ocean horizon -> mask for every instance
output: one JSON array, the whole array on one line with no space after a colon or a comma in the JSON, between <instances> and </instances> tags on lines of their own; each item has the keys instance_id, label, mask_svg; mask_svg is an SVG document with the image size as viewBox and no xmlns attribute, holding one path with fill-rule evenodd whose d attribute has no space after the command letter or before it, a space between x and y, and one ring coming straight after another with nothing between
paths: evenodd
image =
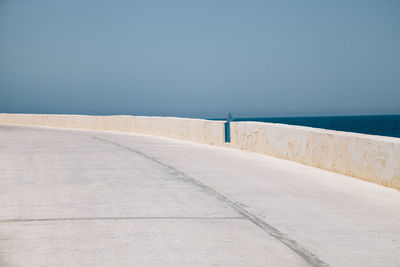
<instances>
[{"instance_id":1,"label":"ocean horizon","mask_svg":"<svg viewBox=\"0 0 400 267\"><path fill-rule=\"evenodd\" d=\"M234 118L234 121L254 121L259 122L280 123L285 124L311 127L332 130L350 132L367 134L400 138L400 115L395 114L393 115L369 115L347 116L315 116L293 117L244 117ZM226 119L217 119L221 121Z\"/></svg>"}]
</instances>

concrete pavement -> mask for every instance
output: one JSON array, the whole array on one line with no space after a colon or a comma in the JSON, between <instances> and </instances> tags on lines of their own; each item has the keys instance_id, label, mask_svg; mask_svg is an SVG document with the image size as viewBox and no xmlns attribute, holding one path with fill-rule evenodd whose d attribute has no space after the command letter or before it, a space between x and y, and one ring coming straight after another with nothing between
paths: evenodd
<instances>
[{"instance_id":1,"label":"concrete pavement","mask_svg":"<svg viewBox=\"0 0 400 267\"><path fill-rule=\"evenodd\" d=\"M38 127L0 125L0 266L400 266L400 191L307 166L254 153L151 136L93 131L57 129Z\"/></svg>"}]
</instances>

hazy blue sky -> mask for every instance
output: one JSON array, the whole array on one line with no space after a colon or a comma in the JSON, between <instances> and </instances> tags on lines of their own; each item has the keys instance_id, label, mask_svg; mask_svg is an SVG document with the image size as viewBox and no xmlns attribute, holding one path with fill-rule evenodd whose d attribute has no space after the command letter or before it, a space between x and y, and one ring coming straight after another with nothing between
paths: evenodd
<instances>
[{"instance_id":1,"label":"hazy blue sky","mask_svg":"<svg viewBox=\"0 0 400 267\"><path fill-rule=\"evenodd\" d=\"M215 0L151 1L112 1L0 0L0 112L161 115L173 115L193 117L225 117L229 111L238 116L284 116L400 113L400 1L368 0L353 1L347 0L323 1L319 0L271 1L221 1Z\"/></svg>"}]
</instances>

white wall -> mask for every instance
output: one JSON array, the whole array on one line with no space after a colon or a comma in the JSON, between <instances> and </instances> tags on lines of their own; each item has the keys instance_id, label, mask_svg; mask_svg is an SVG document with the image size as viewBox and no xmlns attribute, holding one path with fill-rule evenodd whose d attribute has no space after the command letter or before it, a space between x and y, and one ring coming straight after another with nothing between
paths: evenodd
<instances>
[{"instance_id":1,"label":"white wall","mask_svg":"<svg viewBox=\"0 0 400 267\"><path fill-rule=\"evenodd\" d=\"M224 145L224 122L220 121L213 121L198 119L190 119L170 117L152 117L130 116L97 116L75 115L56 115L34 114L0 114L0 123L11 124L44 126L66 128L73 128L97 130L106 130L130 132L170 137L197 142L218 145Z\"/></svg>"},{"instance_id":2,"label":"white wall","mask_svg":"<svg viewBox=\"0 0 400 267\"><path fill-rule=\"evenodd\" d=\"M231 125L231 141L233 147L245 150L257 152L293 161L370 181L391 187L400 189L400 138L395 138L336 131L298 126L279 124L255 122L233 122Z\"/></svg>"}]
</instances>

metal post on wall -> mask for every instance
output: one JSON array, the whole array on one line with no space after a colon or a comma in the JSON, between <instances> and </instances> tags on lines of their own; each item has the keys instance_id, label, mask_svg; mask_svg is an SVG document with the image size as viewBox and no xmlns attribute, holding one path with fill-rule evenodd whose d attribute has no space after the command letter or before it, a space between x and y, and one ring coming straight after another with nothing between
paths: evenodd
<instances>
[{"instance_id":1,"label":"metal post on wall","mask_svg":"<svg viewBox=\"0 0 400 267\"><path fill-rule=\"evenodd\" d=\"M225 125L225 141L226 143L231 142L230 133L230 122L233 121L234 121L234 119L231 113L230 112L226 120Z\"/></svg>"}]
</instances>

